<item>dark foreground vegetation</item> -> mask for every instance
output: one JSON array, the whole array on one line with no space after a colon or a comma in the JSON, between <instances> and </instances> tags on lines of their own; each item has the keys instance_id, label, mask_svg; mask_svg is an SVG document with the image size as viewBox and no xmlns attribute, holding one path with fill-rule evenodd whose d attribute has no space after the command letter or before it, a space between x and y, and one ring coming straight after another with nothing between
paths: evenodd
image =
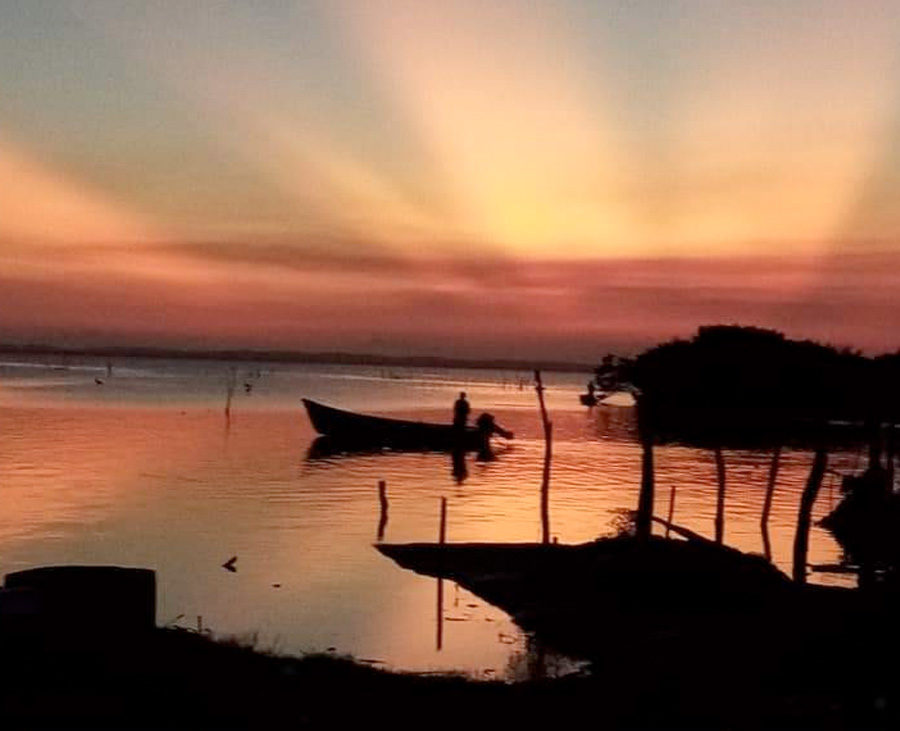
<instances>
[{"instance_id":1,"label":"dark foreground vegetation","mask_svg":"<svg viewBox=\"0 0 900 731\"><path fill-rule=\"evenodd\" d=\"M235 643L219 642L183 630L163 629L131 639L97 637L24 648L5 647L0 704L5 728L164 728L485 729L672 728L830 728L897 727L895 678L890 669L864 664L846 666L846 672L831 674L832 662L820 667L821 658L831 654L831 648L797 645L758 663L759 652L743 659L740 652L750 644L737 626L727 636L708 635L694 653L669 655L658 638L623 643L612 630L609 656L597 662L593 674L509 684L453 677L391 673L329 655L288 658L259 653ZM802 674L795 662L783 662L803 652Z\"/></svg>"}]
</instances>

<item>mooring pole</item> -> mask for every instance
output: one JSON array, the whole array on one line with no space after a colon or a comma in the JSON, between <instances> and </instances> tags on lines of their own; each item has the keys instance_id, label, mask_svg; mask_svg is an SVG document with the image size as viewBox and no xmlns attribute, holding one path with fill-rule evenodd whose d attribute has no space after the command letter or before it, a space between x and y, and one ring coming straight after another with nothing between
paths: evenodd
<instances>
[{"instance_id":1,"label":"mooring pole","mask_svg":"<svg viewBox=\"0 0 900 731\"><path fill-rule=\"evenodd\" d=\"M726 487L726 475L724 458L720 446L716 446L714 450L717 474L717 499L715 521L715 542L722 545L724 538L724 506Z\"/></svg>"},{"instance_id":2,"label":"mooring pole","mask_svg":"<svg viewBox=\"0 0 900 731\"><path fill-rule=\"evenodd\" d=\"M639 432L642 448L642 461L641 482L638 505L635 523L635 536L644 540L649 539L651 533L654 498L654 472L653 439L646 405L639 396L638 403L638 422Z\"/></svg>"},{"instance_id":3,"label":"mooring pole","mask_svg":"<svg viewBox=\"0 0 900 731\"><path fill-rule=\"evenodd\" d=\"M673 522L676 491L676 484L673 484L670 491L670 497L668 509L668 514L665 537L669 539L670 532L670 528Z\"/></svg>"},{"instance_id":4,"label":"mooring pole","mask_svg":"<svg viewBox=\"0 0 900 731\"><path fill-rule=\"evenodd\" d=\"M549 420L543 396L544 389L540 370L534 370L535 386L538 397L543 426L545 444L541 491L541 509L542 543L550 543L549 501L550 469L552 454L552 424Z\"/></svg>"},{"instance_id":5,"label":"mooring pole","mask_svg":"<svg viewBox=\"0 0 900 731\"><path fill-rule=\"evenodd\" d=\"M552 423L547 422L545 432L545 448L544 463L541 492L541 514L542 536L542 543L550 543L550 537L549 494L549 487L550 465L552 446Z\"/></svg>"},{"instance_id":6,"label":"mooring pole","mask_svg":"<svg viewBox=\"0 0 900 731\"><path fill-rule=\"evenodd\" d=\"M768 530L768 522L776 483L780 460L781 446L779 445L774 448L771 462L763 508L760 523L764 547L765 556L767 560L771 561L771 549Z\"/></svg>"},{"instance_id":7,"label":"mooring pole","mask_svg":"<svg viewBox=\"0 0 900 731\"><path fill-rule=\"evenodd\" d=\"M818 448L815 454L807 483L801 496L793 553L793 577L796 582L802 584L806 584L806 571L808 548L808 541L812 509L821 485L827 465L827 450L823 448Z\"/></svg>"}]
</instances>

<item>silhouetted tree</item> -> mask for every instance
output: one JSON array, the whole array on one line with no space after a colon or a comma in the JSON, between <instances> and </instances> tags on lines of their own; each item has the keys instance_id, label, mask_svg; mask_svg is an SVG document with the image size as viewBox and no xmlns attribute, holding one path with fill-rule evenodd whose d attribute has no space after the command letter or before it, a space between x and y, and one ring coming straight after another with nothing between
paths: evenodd
<instances>
[{"instance_id":1,"label":"silhouetted tree","mask_svg":"<svg viewBox=\"0 0 900 731\"><path fill-rule=\"evenodd\" d=\"M597 372L614 373L619 382L628 382L639 392L639 404L658 438L721 443L735 442L780 443L810 431L813 425L829 420L869 421L899 412L900 396L897 385L888 389L885 384L900 373L900 354L873 361L857 352L805 340L790 340L779 332L760 328L716 325L701 327L691 340L675 340L651 348L630 361L606 357Z\"/></svg>"}]
</instances>

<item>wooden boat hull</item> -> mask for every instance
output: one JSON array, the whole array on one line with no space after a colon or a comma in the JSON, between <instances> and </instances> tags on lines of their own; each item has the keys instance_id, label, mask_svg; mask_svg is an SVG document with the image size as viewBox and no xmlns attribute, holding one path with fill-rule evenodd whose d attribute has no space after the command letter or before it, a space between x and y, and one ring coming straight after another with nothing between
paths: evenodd
<instances>
[{"instance_id":1,"label":"wooden boat hull","mask_svg":"<svg viewBox=\"0 0 900 731\"><path fill-rule=\"evenodd\" d=\"M302 399L310 420L317 433L329 437L331 449L378 449L385 448L416 451L452 451L457 450L472 451L486 449L488 438L471 426L459 431L451 425L437 424L403 420L359 414L330 407L308 399Z\"/></svg>"}]
</instances>

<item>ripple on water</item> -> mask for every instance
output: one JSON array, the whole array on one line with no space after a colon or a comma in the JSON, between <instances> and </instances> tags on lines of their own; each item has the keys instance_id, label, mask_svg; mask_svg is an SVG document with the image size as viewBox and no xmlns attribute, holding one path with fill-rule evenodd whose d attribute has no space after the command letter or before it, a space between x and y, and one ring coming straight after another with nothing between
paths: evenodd
<instances>
[{"instance_id":1,"label":"ripple on water","mask_svg":"<svg viewBox=\"0 0 900 731\"><path fill-rule=\"evenodd\" d=\"M527 666L528 640L506 616L462 591L448 588L443 649L435 649L435 582L399 568L372 549L379 521L378 480L386 480L389 503L387 541L433 541L437 536L440 498L447 498L449 540L532 541L540 539L539 495L544 444L533 392L516 387L521 374L420 372L399 380L383 377L377 369L264 367L252 394L236 396L230 423L221 414L226 365L138 363L116 369L115 383L98 390L91 379L66 375L59 390L32 388L61 382L52 372L29 374L29 394L12 397L4 387L4 429L0 441L0 481L5 501L0 516L0 562L10 568L72 561L152 566L159 574L159 618L203 615L205 624L226 633L260 632L263 643L280 638L285 650L336 648L398 668L461 670L512 678ZM580 409L576 400L585 376L548 376L548 402L554 424L550 501L551 533L564 543L586 541L609 532L621 511L636 506L641 452L634 440L630 409ZM457 484L449 455L396 453L305 459L314 435L298 407L301 395L353 409L444 421L462 383L476 410L491 410L518 438L491 463L466 459L467 478ZM681 447L658 448L656 513L667 512L670 488L677 485L674 520L706 536L712 533L716 486L711 454ZM758 524L769 461L767 453L725 452L728 475L726 539L742 550L762 551ZM810 459L807 453L785 451L770 523L774 558L782 569L789 568L793 526ZM834 562L840 553L826 533L814 527L810 551L811 562ZM856 455L835 455L831 464L851 468ZM223 560L238 554L236 574L221 569ZM815 515L825 513L825 487Z\"/></svg>"}]
</instances>

